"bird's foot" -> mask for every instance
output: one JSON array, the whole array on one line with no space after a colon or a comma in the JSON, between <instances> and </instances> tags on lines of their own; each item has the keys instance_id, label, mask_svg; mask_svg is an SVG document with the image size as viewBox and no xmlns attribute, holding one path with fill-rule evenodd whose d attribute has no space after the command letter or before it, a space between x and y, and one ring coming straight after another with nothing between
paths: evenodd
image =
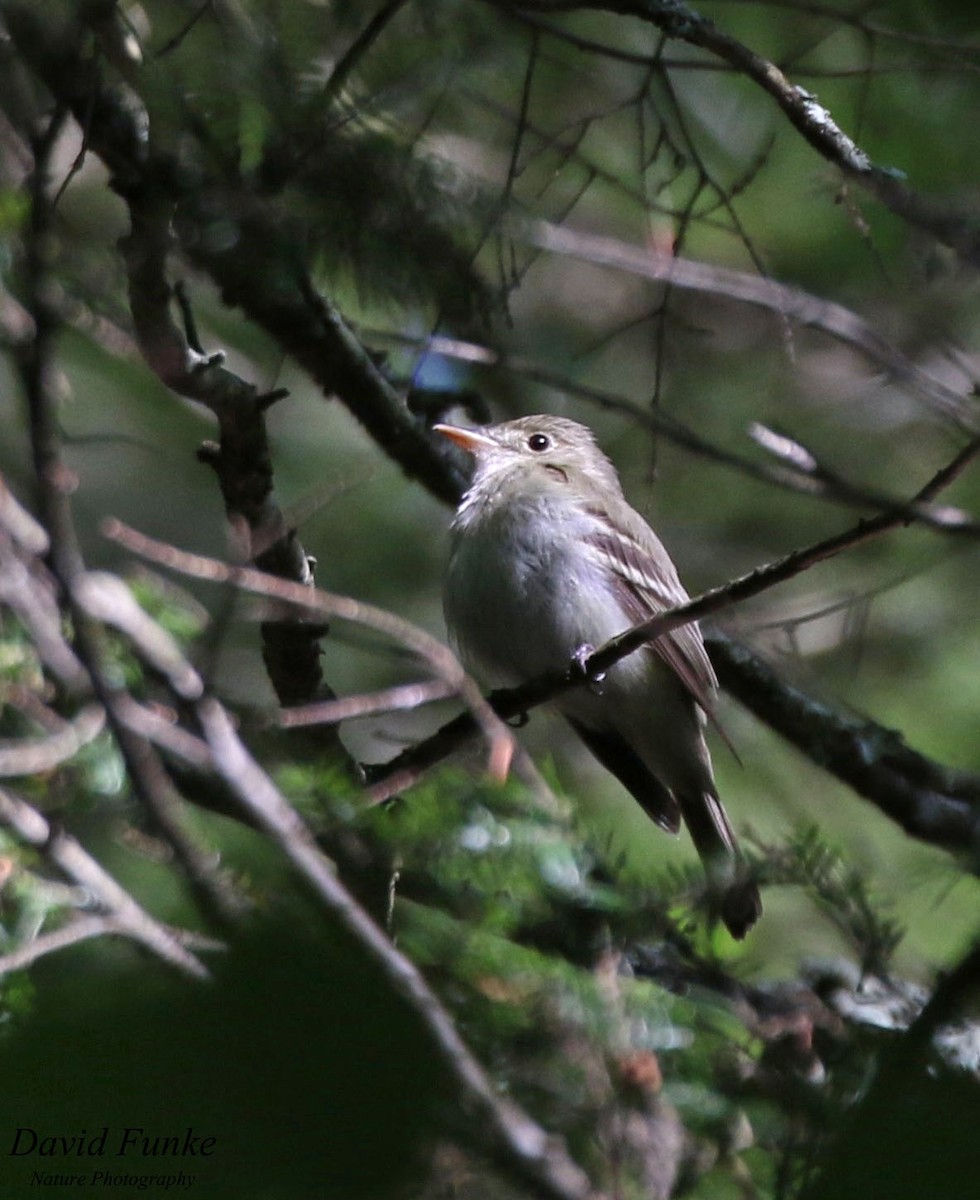
<instances>
[{"instance_id":1,"label":"bird's foot","mask_svg":"<svg viewBox=\"0 0 980 1200\"><path fill-rule=\"evenodd\" d=\"M594 673L590 671L588 661L595 651L595 647L588 643L584 643L577 647L572 656L572 669L578 673L587 683L590 690L596 695L602 695L602 685L605 678L605 672Z\"/></svg>"}]
</instances>

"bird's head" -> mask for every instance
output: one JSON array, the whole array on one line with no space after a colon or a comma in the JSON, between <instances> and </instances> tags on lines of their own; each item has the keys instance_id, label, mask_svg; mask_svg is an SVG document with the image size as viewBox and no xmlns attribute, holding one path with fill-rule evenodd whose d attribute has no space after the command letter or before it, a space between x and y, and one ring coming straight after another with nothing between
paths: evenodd
<instances>
[{"instance_id":1,"label":"bird's head","mask_svg":"<svg viewBox=\"0 0 980 1200\"><path fill-rule=\"evenodd\" d=\"M474 486L512 478L523 479L529 487L537 483L574 484L579 490L622 493L615 469L597 445L593 434L586 426L566 418L545 414L525 417L472 430L440 423L432 428L471 454L475 460Z\"/></svg>"}]
</instances>

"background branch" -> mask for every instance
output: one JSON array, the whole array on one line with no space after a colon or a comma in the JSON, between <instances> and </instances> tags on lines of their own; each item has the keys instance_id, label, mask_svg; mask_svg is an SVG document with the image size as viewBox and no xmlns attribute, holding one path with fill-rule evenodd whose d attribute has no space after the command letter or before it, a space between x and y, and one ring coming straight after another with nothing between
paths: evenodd
<instances>
[{"instance_id":1,"label":"background branch","mask_svg":"<svg viewBox=\"0 0 980 1200\"><path fill-rule=\"evenodd\" d=\"M791 83L779 67L678 0L600 0L596 3L567 0L496 0L506 7L558 13L592 8L639 18L661 30L665 35L711 53L757 85L773 99L796 130L824 158L898 216L954 250L969 266L980 267L980 226L975 213L931 200L904 184L899 170L876 166L809 91Z\"/></svg>"}]
</instances>

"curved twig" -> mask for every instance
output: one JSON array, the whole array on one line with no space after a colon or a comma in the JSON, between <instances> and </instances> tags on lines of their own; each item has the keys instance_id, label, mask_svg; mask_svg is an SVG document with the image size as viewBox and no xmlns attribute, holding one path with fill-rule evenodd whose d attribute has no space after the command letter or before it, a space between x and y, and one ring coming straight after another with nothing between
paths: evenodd
<instances>
[{"instance_id":1,"label":"curved twig","mask_svg":"<svg viewBox=\"0 0 980 1200\"><path fill-rule=\"evenodd\" d=\"M210 973L196 956L189 952L173 932L154 920L101 866L75 839L66 833L54 830L40 812L4 789L0 789L0 821L25 842L36 847L73 882L87 889L118 926L118 930L143 945L164 961L194 978L205 979Z\"/></svg>"}]
</instances>

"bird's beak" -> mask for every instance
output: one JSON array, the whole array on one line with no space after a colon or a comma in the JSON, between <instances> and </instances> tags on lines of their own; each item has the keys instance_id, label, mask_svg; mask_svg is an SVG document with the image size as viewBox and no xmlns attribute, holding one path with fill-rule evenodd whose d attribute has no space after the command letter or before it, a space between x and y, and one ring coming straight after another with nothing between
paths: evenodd
<instances>
[{"instance_id":1,"label":"bird's beak","mask_svg":"<svg viewBox=\"0 0 980 1200\"><path fill-rule=\"evenodd\" d=\"M472 454L477 454L482 450L493 448L496 444L491 438L478 430L462 428L444 424L436 424L431 428L449 439L458 446Z\"/></svg>"}]
</instances>

